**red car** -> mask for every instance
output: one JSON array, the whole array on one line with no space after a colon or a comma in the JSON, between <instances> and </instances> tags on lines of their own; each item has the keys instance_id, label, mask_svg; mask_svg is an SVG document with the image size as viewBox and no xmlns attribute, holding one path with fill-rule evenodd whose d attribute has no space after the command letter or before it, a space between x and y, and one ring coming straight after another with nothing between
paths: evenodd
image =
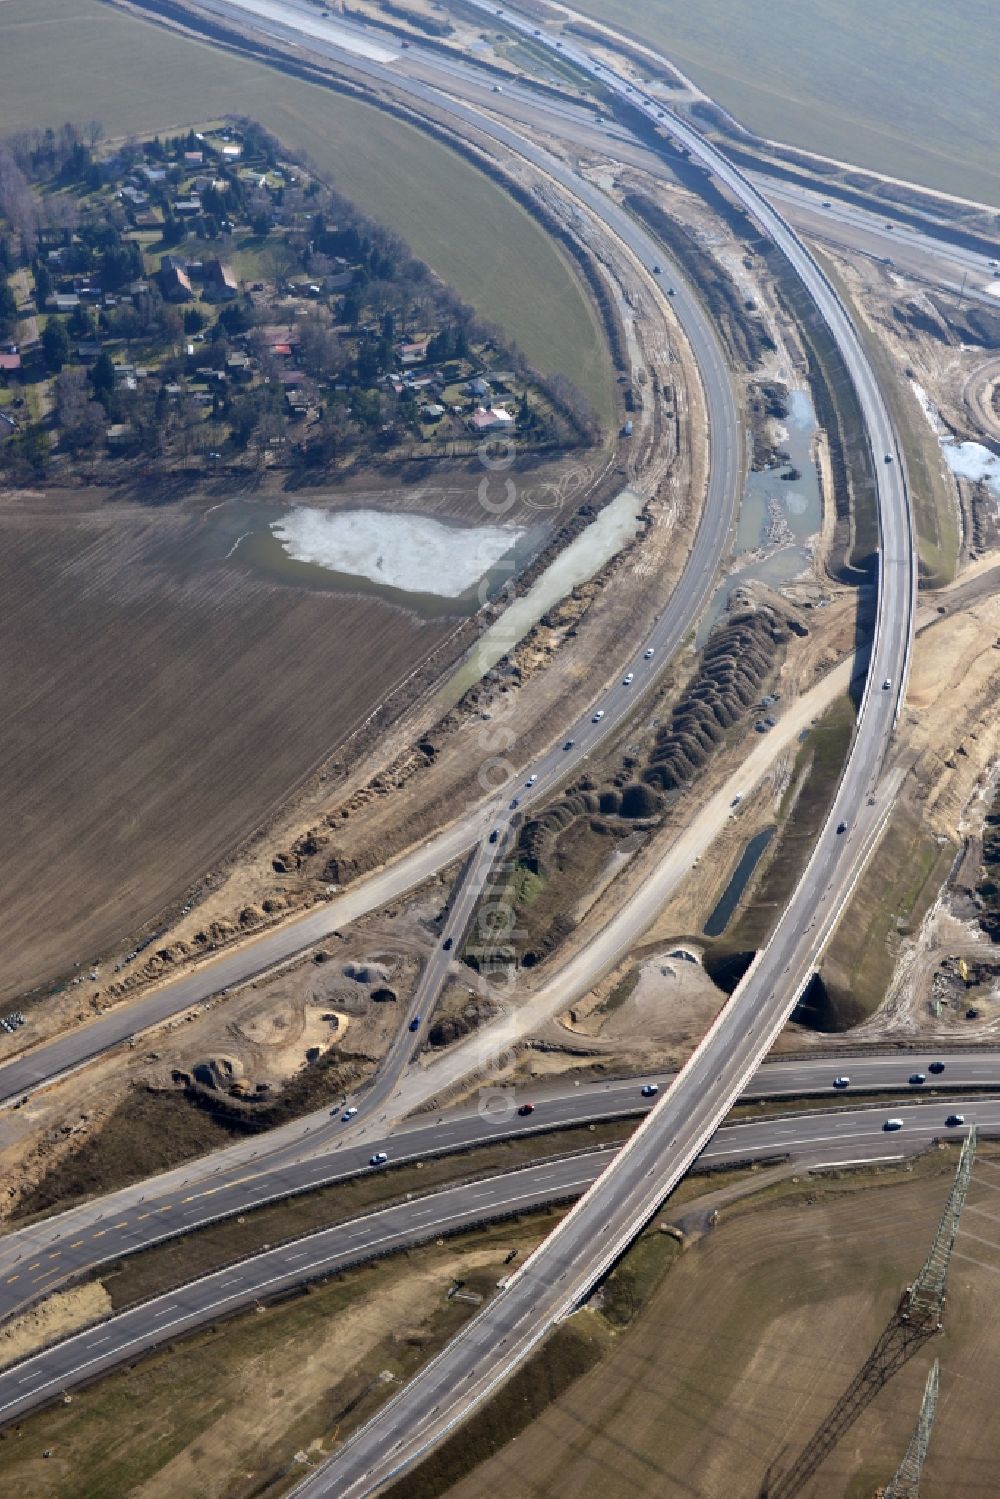
<instances>
[{"instance_id":1,"label":"red car","mask_svg":"<svg viewBox=\"0 0 1000 1499\"><path fill-rule=\"evenodd\" d=\"M534 1111L535 1106L530 1103L525 1103L520 1106L517 1113L521 1116L526 1116L532 1114Z\"/></svg>"}]
</instances>

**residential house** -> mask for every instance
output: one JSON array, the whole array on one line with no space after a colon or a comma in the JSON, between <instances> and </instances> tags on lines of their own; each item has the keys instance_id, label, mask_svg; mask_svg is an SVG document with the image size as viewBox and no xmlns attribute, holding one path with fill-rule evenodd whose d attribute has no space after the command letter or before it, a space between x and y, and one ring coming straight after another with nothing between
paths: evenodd
<instances>
[{"instance_id":1,"label":"residential house","mask_svg":"<svg viewBox=\"0 0 1000 1499\"><path fill-rule=\"evenodd\" d=\"M238 295L239 285L232 267L218 259L214 259L205 262L203 269L203 279L206 296L221 300L230 300Z\"/></svg>"},{"instance_id":2,"label":"residential house","mask_svg":"<svg viewBox=\"0 0 1000 1499\"><path fill-rule=\"evenodd\" d=\"M22 366L22 361L19 346L15 343L0 345L0 372L7 373L13 373L19 371Z\"/></svg>"},{"instance_id":3,"label":"residential house","mask_svg":"<svg viewBox=\"0 0 1000 1499\"><path fill-rule=\"evenodd\" d=\"M176 301L190 300L194 295L190 277L183 262L172 256L166 255L162 258L159 276L162 293L167 300Z\"/></svg>"},{"instance_id":4,"label":"residential house","mask_svg":"<svg viewBox=\"0 0 1000 1499\"><path fill-rule=\"evenodd\" d=\"M514 418L504 407L486 408L478 407L469 419L468 426L475 432L486 432L508 428L513 425Z\"/></svg>"},{"instance_id":5,"label":"residential house","mask_svg":"<svg viewBox=\"0 0 1000 1499\"><path fill-rule=\"evenodd\" d=\"M429 335L418 340L400 343L399 352L401 363L405 365L411 365L425 360L429 341Z\"/></svg>"}]
</instances>

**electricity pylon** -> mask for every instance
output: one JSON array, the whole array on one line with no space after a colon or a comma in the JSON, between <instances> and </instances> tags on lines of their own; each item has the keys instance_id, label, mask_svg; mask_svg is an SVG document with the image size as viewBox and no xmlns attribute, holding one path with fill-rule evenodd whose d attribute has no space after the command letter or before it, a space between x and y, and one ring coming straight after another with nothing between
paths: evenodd
<instances>
[{"instance_id":1,"label":"electricity pylon","mask_svg":"<svg viewBox=\"0 0 1000 1499\"><path fill-rule=\"evenodd\" d=\"M939 1377L939 1362L935 1359L928 1376L918 1421L903 1459L892 1480L884 1493L884 1499L919 1499L919 1485L936 1411Z\"/></svg>"},{"instance_id":2,"label":"electricity pylon","mask_svg":"<svg viewBox=\"0 0 1000 1499\"><path fill-rule=\"evenodd\" d=\"M949 1262L969 1184L975 1155L976 1137L974 1126L964 1141L953 1185L928 1255L915 1281L905 1289L896 1308L866 1361L791 1467L772 1481L769 1474L758 1494L758 1499L794 1499L844 1435L893 1376L926 1341L941 1329Z\"/></svg>"}]
</instances>

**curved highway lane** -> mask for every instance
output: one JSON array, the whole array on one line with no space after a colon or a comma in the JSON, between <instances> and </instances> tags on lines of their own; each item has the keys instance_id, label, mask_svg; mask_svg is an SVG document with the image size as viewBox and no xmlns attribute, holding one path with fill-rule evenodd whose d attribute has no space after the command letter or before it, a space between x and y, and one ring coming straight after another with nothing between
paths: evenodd
<instances>
[{"instance_id":1,"label":"curved highway lane","mask_svg":"<svg viewBox=\"0 0 1000 1499\"><path fill-rule=\"evenodd\" d=\"M741 172L689 126L572 43L544 35L539 28L504 8L498 11L514 30L534 36L666 129L734 195L783 253L813 298L839 348L857 392L871 450L879 507L879 581L876 626L855 739L827 824L771 939L673 1086L583 1198L507 1283L502 1293L426 1368L297 1493L360 1499L409 1466L473 1410L527 1357L553 1323L571 1312L652 1215L710 1138L784 1026L882 833L897 786L892 776L878 793L882 769L905 690L913 631L916 567L905 478L890 416L858 334L827 277L787 224ZM486 15L499 9L471 0Z\"/></svg>"}]
</instances>

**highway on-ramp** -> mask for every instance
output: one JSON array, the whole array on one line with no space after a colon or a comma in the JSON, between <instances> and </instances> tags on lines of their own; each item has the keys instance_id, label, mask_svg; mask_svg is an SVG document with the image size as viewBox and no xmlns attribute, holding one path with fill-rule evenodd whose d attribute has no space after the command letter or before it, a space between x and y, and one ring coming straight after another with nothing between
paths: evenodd
<instances>
[{"instance_id":1,"label":"highway on-ramp","mask_svg":"<svg viewBox=\"0 0 1000 1499\"><path fill-rule=\"evenodd\" d=\"M73 1387L155 1347L255 1303L360 1262L467 1228L576 1197L590 1187L613 1151L608 1148L555 1159L440 1190L386 1207L261 1253L143 1303L0 1372L0 1427L19 1419ZM704 1153L700 1164L708 1166L792 1156L805 1167L902 1159L944 1136L961 1136L962 1128L949 1128L945 1121L956 1107L981 1133L1000 1132L1000 1101L977 1098L959 1103L938 1101L892 1108L892 1115L902 1120L902 1130L891 1134L884 1132L885 1108L823 1112L742 1123L723 1128ZM329 1487L321 1469L302 1492L321 1494L343 1492Z\"/></svg>"}]
</instances>

